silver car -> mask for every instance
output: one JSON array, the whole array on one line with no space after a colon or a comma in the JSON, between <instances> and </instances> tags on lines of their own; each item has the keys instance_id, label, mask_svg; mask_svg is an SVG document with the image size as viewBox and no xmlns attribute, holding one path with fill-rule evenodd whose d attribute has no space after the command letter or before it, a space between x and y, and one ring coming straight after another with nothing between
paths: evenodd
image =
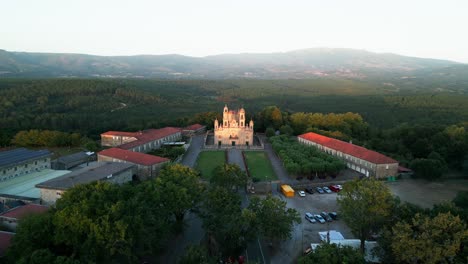
<instances>
[{"instance_id":1,"label":"silver car","mask_svg":"<svg viewBox=\"0 0 468 264\"><path fill-rule=\"evenodd\" d=\"M311 223L316 223L316 220L312 214L308 212L306 212L305 215L305 219L309 221Z\"/></svg>"},{"instance_id":2,"label":"silver car","mask_svg":"<svg viewBox=\"0 0 468 264\"><path fill-rule=\"evenodd\" d=\"M324 218L320 215L316 214L318 215L314 215L315 219L319 222L323 224L326 222Z\"/></svg>"},{"instance_id":3,"label":"silver car","mask_svg":"<svg viewBox=\"0 0 468 264\"><path fill-rule=\"evenodd\" d=\"M327 187L322 187L323 191L325 191L327 193L332 193L332 191Z\"/></svg>"}]
</instances>

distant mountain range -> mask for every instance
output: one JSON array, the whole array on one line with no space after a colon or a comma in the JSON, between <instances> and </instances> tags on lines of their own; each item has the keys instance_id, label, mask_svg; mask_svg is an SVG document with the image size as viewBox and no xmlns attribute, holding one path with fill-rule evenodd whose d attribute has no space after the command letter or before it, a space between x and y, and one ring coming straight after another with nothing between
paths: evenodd
<instances>
[{"instance_id":1,"label":"distant mountain range","mask_svg":"<svg viewBox=\"0 0 468 264\"><path fill-rule=\"evenodd\" d=\"M80 54L12 52L0 50L0 78L11 77L99 77L166 78L223 79L242 78L265 79L283 79L294 78L299 79L333 77L360 79L379 77L411 78L423 75L435 77L439 76L461 78L468 78L468 65L446 60L431 59L411 57L387 53L375 53L362 50L315 48L288 52L272 53L258 53L226 54L202 57L193 57L177 55L99 56Z\"/></svg>"}]
</instances>

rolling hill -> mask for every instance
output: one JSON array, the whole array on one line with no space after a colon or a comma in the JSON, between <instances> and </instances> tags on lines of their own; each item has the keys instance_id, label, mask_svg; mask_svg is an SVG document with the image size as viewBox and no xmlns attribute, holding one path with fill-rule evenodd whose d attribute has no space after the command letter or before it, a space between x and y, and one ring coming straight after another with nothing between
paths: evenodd
<instances>
[{"instance_id":1,"label":"rolling hill","mask_svg":"<svg viewBox=\"0 0 468 264\"><path fill-rule=\"evenodd\" d=\"M232 79L241 78L264 79L304 79L330 77L361 79L370 78L395 78L431 75L441 72L455 77L468 75L466 65L450 61L410 57L387 53L375 53L362 50L315 48L287 52L273 53L257 53L225 54L202 57L192 57L173 54L169 55L104 56L98 56L81 54L13 52L0 50L0 77L99 77L164 78L179 79L183 78L198 79Z\"/></svg>"}]
</instances>

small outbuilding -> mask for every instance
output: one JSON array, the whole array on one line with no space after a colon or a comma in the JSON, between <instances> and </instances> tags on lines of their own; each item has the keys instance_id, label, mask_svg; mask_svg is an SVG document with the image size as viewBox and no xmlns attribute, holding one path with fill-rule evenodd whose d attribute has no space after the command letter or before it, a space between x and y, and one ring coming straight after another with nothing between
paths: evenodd
<instances>
[{"instance_id":1,"label":"small outbuilding","mask_svg":"<svg viewBox=\"0 0 468 264\"><path fill-rule=\"evenodd\" d=\"M118 184L132 181L134 175L136 170L135 165L126 163L106 162L98 162L97 164L75 171L71 172L60 177L49 180L36 185L36 188L40 189L42 204L54 204L62 195L65 191L79 184L85 184L97 181L106 181Z\"/></svg>"}]
</instances>

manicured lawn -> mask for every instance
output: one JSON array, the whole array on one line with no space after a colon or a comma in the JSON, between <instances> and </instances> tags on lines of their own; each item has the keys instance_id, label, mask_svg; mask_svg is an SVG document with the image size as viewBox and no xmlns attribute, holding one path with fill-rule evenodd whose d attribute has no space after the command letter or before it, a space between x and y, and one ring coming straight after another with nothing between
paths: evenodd
<instances>
[{"instance_id":1,"label":"manicured lawn","mask_svg":"<svg viewBox=\"0 0 468 264\"><path fill-rule=\"evenodd\" d=\"M276 180L277 177L267 156L265 152L261 151L246 151L244 153L247 165L249 169L252 178L257 179L260 181L265 181Z\"/></svg>"},{"instance_id":2,"label":"manicured lawn","mask_svg":"<svg viewBox=\"0 0 468 264\"><path fill-rule=\"evenodd\" d=\"M206 180L210 180L211 179L214 168L225 163L225 152L223 151L201 151L197 159L196 167L201 173L202 178Z\"/></svg>"}]
</instances>

